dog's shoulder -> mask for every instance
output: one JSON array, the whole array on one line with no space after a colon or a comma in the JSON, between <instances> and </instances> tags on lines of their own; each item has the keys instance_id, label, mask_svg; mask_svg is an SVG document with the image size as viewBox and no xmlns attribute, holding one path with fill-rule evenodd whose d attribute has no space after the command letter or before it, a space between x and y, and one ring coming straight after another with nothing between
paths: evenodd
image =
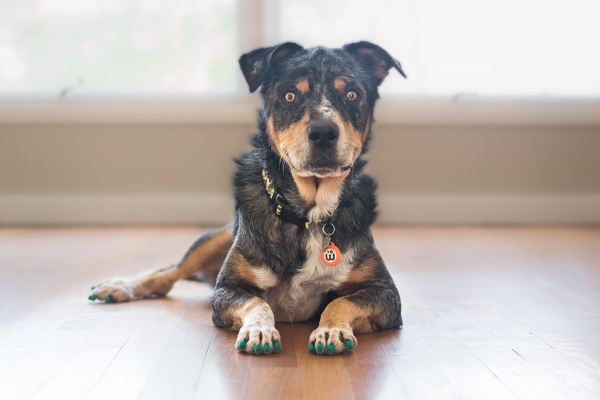
<instances>
[{"instance_id":1,"label":"dog's shoulder","mask_svg":"<svg viewBox=\"0 0 600 400\"><path fill-rule=\"evenodd\" d=\"M237 209L242 206L254 205L254 203L265 203L259 200L265 198L261 172L263 168L261 158L260 150L255 148L250 151L241 155L240 157L236 159L237 169L233 177L234 195ZM262 204L256 204L257 207Z\"/></svg>"}]
</instances>

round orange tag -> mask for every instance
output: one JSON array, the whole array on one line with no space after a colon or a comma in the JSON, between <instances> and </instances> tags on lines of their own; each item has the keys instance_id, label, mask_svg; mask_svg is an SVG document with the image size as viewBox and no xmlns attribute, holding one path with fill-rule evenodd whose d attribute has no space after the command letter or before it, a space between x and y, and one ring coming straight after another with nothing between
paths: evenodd
<instances>
[{"instance_id":1,"label":"round orange tag","mask_svg":"<svg viewBox=\"0 0 600 400\"><path fill-rule=\"evenodd\" d=\"M327 248L321 253L323 263L328 266L333 267L339 263L341 259L341 253L338 247L332 242L330 242Z\"/></svg>"}]
</instances>

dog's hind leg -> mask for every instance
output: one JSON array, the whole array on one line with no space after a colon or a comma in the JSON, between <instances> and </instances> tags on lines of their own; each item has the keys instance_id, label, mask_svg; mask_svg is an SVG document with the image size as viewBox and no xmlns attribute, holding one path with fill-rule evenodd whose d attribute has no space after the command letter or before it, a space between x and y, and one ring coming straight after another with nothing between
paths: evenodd
<instances>
[{"instance_id":1,"label":"dog's hind leg","mask_svg":"<svg viewBox=\"0 0 600 400\"><path fill-rule=\"evenodd\" d=\"M218 273L233 242L233 226L229 225L223 228L209 232L201 236L190 248L179 263L153 272L143 274L134 278L124 278L116 277L102 282L92 287L92 292L88 298L93 301L97 300L104 301L108 303L129 301L138 299L160 297L166 295L171 289L176 281L187 278L191 278L204 281L214 286Z\"/></svg>"}]
</instances>

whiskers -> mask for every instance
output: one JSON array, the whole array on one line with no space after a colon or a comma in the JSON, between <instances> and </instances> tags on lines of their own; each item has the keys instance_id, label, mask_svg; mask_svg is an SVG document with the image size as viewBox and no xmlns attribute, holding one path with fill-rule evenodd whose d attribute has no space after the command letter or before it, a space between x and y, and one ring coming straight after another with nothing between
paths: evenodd
<instances>
[{"instance_id":1,"label":"whiskers","mask_svg":"<svg viewBox=\"0 0 600 400\"><path fill-rule=\"evenodd\" d=\"M287 150L287 149L283 151L281 156L279 160L279 169L285 176L286 172L286 169L293 169L292 163L291 162L291 158Z\"/></svg>"}]
</instances>

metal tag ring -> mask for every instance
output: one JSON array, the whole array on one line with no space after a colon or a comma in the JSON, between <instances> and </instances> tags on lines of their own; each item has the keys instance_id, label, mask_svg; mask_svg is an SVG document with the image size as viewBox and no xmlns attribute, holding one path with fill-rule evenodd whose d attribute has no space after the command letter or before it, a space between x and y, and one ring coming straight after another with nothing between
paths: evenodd
<instances>
[{"instance_id":1,"label":"metal tag ring","mask_svg":"<svg viewBox=\"0 0 600 400\"><path fill-rule=\"evenodd\" d=\"M332 236L335 232L335 226L331 223L327 223L323 225L322 230L323 234L327 236ZM331 227L331 231L329 234L326 230L326 226L327 227L329 226Z\"/></svg>"}]
</instances>

